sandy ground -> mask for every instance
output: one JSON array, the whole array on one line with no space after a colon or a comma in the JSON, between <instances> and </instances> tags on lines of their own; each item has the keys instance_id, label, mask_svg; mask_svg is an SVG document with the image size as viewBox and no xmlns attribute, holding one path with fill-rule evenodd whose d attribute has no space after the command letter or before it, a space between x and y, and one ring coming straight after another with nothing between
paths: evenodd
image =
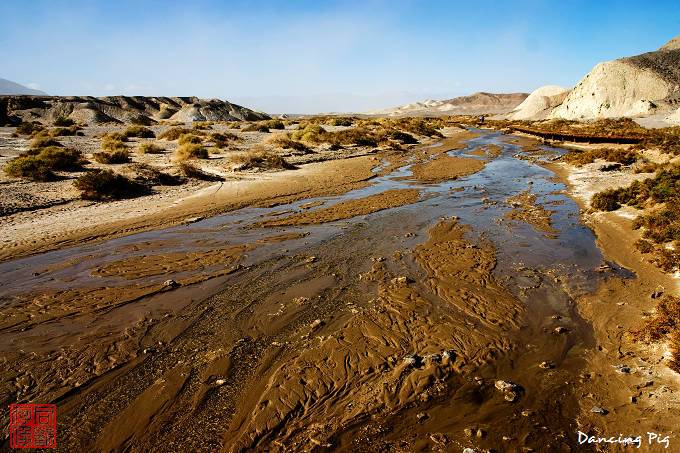
<instances>
[{"instance_id":1,"label":"sandy ground","mask_svg":"<svg viewBox=\"0 0 680 453\"><path fill-rule=\"evenodd\" d=\"M0 259L90 240L103 241L73 254L39 255L8 271L0 320L3 400L47 400L59 403L61 450L218 451L461 451L465 448L508 451L595 451L575 444L575 430L612 435L651 431L673 436L677 431L678 377L664 366L664 351L631 343L626 335L656 303L649 295L660 285L677 294L677 282L656 269L634 250L629 220L613 214L584 214L606 258L636 272L636 280L605 271L596 293L567 297L569 271L562 277L518 263L500 273L499 251L471 228L448 216L418 217L439 205L427 206L421 189L390 190L337 202L315 200L262 216L236 212L228 223L190 221L242 206L269 206L367 187L376 176L408 163L416 166L453 158L443 152L458 149L477 134L465 132L442 140L442 145L398 153L369 155L304 164L297 170L253 175L200 188L162 202L152 196L127 202L51 208L24 214L17 226L0 225L0 230L11 238ZM553 213L528 192L500 200L498 223L521 238L523 225L544 235L553 232ZM180 223L189 224L169 236L118 242L101 240ZM570 167L556 167L585 213L583 178L572 178ZM478 170L489 169L501 151L489 146L475 158ZM460 191L440 187L442 200L466 195L473 206L477 192L463 183ZM373 217L334 227L329 222L368 215ZM537 151L536 142L507 138ZM536 252L515 244L528 260ZM460 167L442 169L453 179ZM490 206L480 198L478 216ZM592 413L594 406L605 408L607 415ZM276 229L248 228L263 223Z\"/></svg>"}]
</instances>

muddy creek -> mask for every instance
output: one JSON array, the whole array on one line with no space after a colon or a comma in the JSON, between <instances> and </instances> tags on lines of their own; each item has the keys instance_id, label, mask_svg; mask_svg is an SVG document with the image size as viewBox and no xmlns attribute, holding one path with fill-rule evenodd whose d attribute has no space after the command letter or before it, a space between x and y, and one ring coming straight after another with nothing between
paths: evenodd
<instances>
[{"instance_id":1,"label":"muddy creek","mask_svg":"<svg viewBox=\"0 0 680 453\"><path fill-rule=\"evenodd\" d=\"M573 297L593 290L607 275L630 277L627 271L603 260L591 231L579 222L579 209L552 172L541 165L562 152L548 147L523 148L499 132L474 130L478 135L463 147L422 160L412 159L385 175L389 161L378 166L371 186L338 196L317 198L265 208L249 208L175 227L0 263L0 391L3 406L15 401L56 402L59 407L59 450L206 451L324 451L460 451L466 447L507 451L569 451L576 446L577 394L585 349L594 347L591 329L575 312ZM445 165L464 165L461 176L446 180ZM438 163L436 178L413 177Z\"/></svg>"}]
</instances>

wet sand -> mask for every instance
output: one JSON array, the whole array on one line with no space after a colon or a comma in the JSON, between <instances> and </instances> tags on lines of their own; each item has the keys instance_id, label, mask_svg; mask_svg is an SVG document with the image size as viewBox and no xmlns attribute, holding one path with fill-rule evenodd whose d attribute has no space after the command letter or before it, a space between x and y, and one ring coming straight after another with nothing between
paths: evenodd
<instances>
[{"instance_id":1,"label":"wet sand","mask_svg":"<svg viewBox=\"0 0 680 453\"><path fill-rule=\"evenodd\" d=\"M673 431L672 377L646 348L635 349L635 357L622 353L623 331L654 303L644 294L658 275L640 269L637 279L619 265L601 266L610 260L636 270L636 260L615 246L621 231L596 227L597 237L580 223L580 211L552 172L522 156L522 148L497 132L471 131L465 144L416 152L413 160L398 158L376 173L373 158L351 159L350 176L334 176L333 184L320 181L307 191L270 188L273 199L243 193L243 200L254 200L248 207L174 227L59 250L0 264L2 291L0 342L5 371L0 374L3 404L16 400L51 401L59 405L59 446L60 450L256 451L460 451L464 448L518 451L590 451L577 443L577 429L605 433L630 427ZM477 173L423 185L409 167L433 158L464 158L471 155L482 165ZM640 405L630 408L628 389L640 384L652 369L654 384L641 390ZM624 376L612 366L635 359L649 361ZM595 403L610 410L606 417L590 412ZM274 221L277 231L251 226ZM483 156L472 154L479 149L492 150ZM553 155L559 150L543 149L540 154ZM641 299L617 305L624 297Z\"/></svg>"}]
</instances>

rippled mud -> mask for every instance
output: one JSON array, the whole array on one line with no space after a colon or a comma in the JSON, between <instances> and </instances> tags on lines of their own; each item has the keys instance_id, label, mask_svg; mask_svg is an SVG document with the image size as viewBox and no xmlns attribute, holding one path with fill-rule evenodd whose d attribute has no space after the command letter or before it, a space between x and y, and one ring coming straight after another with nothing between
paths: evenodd
<instances>
[{"instance_id":1,"label":"rippled mud","mask_svg":"<svg viewBox=\"0 0 680 453\"><path fill-rule=\"evenodd\" d=\"M441 145L385 158L369 185L338 196L307 199L270 207L253 207L175 227L52 252L0 264L0 352L4 366L0 372L2 404L18 401L56 402L59 406L59 450L203 451L379 451L460 450L466 447L508 450L565 451L575 448L577 404L574 398L583 366L582 351L593 347L592 331L574 310L574 296L594 290L600 280L621 272L614 266L598 273L603 262L592 233L579 222L578 206L562 192L566 189L539 161L560 151L536 145L529 153L497 132L474 130L463 143L444 140ZM436 178L417 177L429 168ZM445 162L465 162L464 171Z\"/></svg>"}]
</instances>

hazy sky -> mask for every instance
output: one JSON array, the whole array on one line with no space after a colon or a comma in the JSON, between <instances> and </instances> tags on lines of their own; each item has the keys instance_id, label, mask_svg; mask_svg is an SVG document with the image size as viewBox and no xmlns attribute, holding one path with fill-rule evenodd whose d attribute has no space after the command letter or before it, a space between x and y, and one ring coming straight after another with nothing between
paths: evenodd
<instances>
[{"instance_id":1,"label":"hazy sky","mask_svg":"<svg viewBox=\"0 0 680 453\"><path fill-rule=\"evenodd\" d=\"M653 50L680 33L680 1L458 1L206 1L155 1L1 0L0 5L0 76L57 95L141 95L194 96L228 99L273 113L286 112L354 111L385 107L427 98L445 98L477 91L506 92L529 91L546 84L573 85L597 62Z\"/></svg>"}]
</instances>

